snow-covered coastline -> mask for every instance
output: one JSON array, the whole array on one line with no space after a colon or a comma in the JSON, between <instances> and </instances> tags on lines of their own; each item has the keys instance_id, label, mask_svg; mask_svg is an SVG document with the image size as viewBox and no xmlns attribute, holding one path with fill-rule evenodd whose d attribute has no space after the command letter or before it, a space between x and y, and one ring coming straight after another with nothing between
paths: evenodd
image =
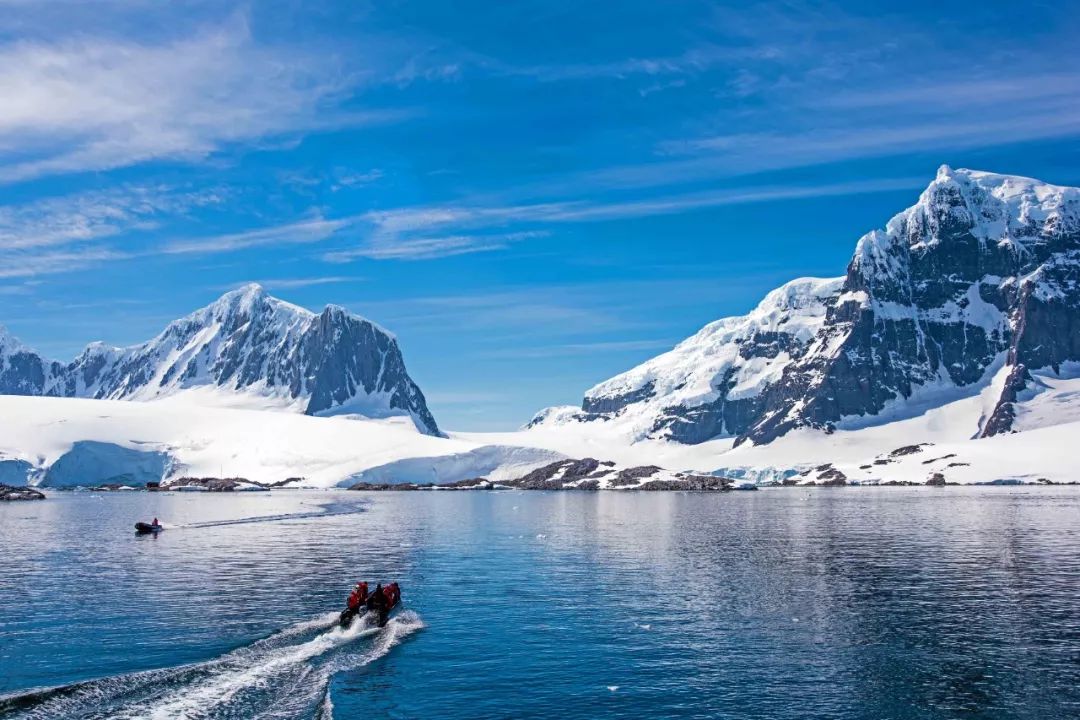
<instances>
[{"instance_id":1,"label":"snow-covered coastline","mask_svg":"<svg viewBox=\"0 0 1080 720\"><path fill-rule=\"evenodd\" d=\"M927 484L939 473L948 484L1070 482L1080 481L1080 461L1071 447L1080 430L1074 399L1080 394L1080 373L1061 377L1039 376L1041 391L1031 392L1017 404L1022 431L986 438L972 438L967 428L985 409L987 393L960 398L911 417L869 427L840 428L831 433L810 429L799 430L767 445L734 447L731 438L692 445L650 440L628 443L601 422L570 427L539 427L508 433L451 433L447 439L422 434L405 418L377 420L352 417L313 417L289 412L201 406L181 397L148 402L0 396L0 479L9 484L61 487L117 482L134 485L188 476L243 477L266 485L299 476L304 487L347 487L356 483L450 483L480 477L495 481L516 479L557 460L591 458L614 463L614 470L655 465L672 474L718 475L750 483L823 483L820 468L827 465L841 473L847 484ZM914 445L918 451L896 453Z\"/></svg>"}]
</instances>

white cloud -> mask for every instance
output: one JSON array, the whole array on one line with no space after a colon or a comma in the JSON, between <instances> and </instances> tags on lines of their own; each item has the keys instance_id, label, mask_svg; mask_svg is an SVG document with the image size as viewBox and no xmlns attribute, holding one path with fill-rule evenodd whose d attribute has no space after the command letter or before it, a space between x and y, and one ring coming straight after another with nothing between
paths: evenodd
<instances>
[{"instance_id":1,"label":"white cloud","mask_svg":"<svg viewBox=\"0 0 1080 720\"><path fill-rule=\"evenodd\" d=\"M335 108L336 102L360 81L359 73L349 72L330 56L317 57L293 48L269 48L254 44L243 21L236 18L222 26L156 45L124 40L84 37L50 41L22 41L0 45L0 179L10 182L51 174L116 168L158 159L199 160L227 146L314 128L383 121L399 116L393 112L345 113Z\"/></svg>"},{"instance_id":2,"label":"white cloud","mask_svg":"<svg viewBox=\"0 0 1080 720\"><path fill-rule=\"evenodd\" d=\"M322 258L330 262L342 263L361 258L384 260L426 260L502 249L513 242L542 236L547 233L537 231L496 234L469 234L405 239L398 235L388 235L384 232L376 234L376 240L369 244L356 248L326 253ZM437 221L432 218L439 213L427 214L420 211L427 221L436 224L447 220ZM444 218L454 217L455 213L451 211Z\"/></svg>"},{"instance_id":3,"label":"white cloud","mask_svg":"<svg viewBox=\"0 0 1080 720\"><path fill-rule=\"evenodd\" d=\"M170 242L160 250L167 254L207 254L231 251L260 246L313 243L327 239L343 228L347 227L355 222L355 218L345 218L332 220L317 218L241 232Z\"/></svg>"},{"instance_id":4,"label":"white cloud","mask_svg":"<svg viewBox=\"0 0 1080 720\"><path fill-rule=\"evenodd\" d=\"M499 206L423 206L370 213L359 218L374 227L370 240L359 246L325 253L323 260L342 263L361 258L384 260L421 260L501 249L512 243L547 235L550 231L542 226L581 222L599 222L678 213L712 207L782 200L868 193L919 188L925 185L925 177L877 179L816 185L781 185L702 191L633 200L573 201ZM531 229L509 232L500 229L512 225L528 225Z\"/></svg>"},{"instance_id":5,"label":"white cloud","mask_svg":"<svg viewBox=\"0 0 1080 720\"><path fill-rule=\"evenodd\" d=\"M145 230L154 227L160 217L182 215L195 208L219 204L224 198L224 190L208 188L198 191L161 185L127 185L105 191L91 191L73 195L47 198L20 205L0 206L0 250L6 251L53 247L89 242L123 234L135 230Z\"/></svg>"},{"instance_id":6,"label":"white cloud","mask_svg":"<svg viewBox=\"0 0 1080 720\"><path fill-rule=\"evenodd\" d=\"M30 253L17 252L0 253L0 278L17 278L70 272L103 262L124 259L130 256L121 252L105 248L85 248L77 249Z\"/></svg>"},{"instance_id":7,"label":"white cloud","mask_svg":"<svg viewBox=\"0 0 1080 720\"><path fill-rule=\"evenodd\" d=\"M292 289L323 285L345 283L362 282L363 278L359 277L337 276L323 276L319 277L295 278L281 278L253 281L269 290ZM218 287L217 290L233 290L250 282L240 282Z\"/></svg>"}]
</instances>

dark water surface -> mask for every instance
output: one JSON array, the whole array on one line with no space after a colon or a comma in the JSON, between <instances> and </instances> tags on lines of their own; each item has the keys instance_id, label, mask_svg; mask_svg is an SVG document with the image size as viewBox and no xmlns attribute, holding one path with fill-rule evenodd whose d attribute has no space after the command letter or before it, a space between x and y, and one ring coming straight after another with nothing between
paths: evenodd
<instances>
[{"instance_id":1,"label":"dark water surface","mask_svg":"<svg viewBox=\"0 0 1080 720\"><path fill-rule=\"evenodd\" d=\"M981 488L782 489L730 494L461 492L360 494L283 491L255 495L54 493L46 502L0 504L0 717L290 718L297 717L491 718L1080 718L1080 492L1073 488ZM360 626L344 632L329 626L351 583L360 578L401 580L405 609L383 630ZM134 537L131 523L157 515L170 527L158 537Z\"/></svg>"}]
</instances>

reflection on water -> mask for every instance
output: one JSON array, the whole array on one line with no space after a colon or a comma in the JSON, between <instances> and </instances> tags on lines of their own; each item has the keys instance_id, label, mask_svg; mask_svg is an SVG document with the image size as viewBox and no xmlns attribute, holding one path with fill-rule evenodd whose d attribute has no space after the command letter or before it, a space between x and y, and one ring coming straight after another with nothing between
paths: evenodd
<instances>
[{"instance_id":1,"label":"reflection on water","mask_svg":"<svg viewBox=\"0 0 1080 720\"><path fill-rule=\"evenodd\" d=\"M286 491L245 495L59 494L42 503L0 506L0 542L9 561L0 574L0 693L10 694L0 707L20 716L111 717L352 717L369 712L388 717L591 717L946 718L1040 718L1080 716L1080 494L1069 488L799 488L721 495L670 493L321 493ZM384 632L362 627L344 634L328 625L353 581L400 579L407 611ZM156 539L134 537L131 523L155 515L171 527Z\"/></svg>"}]
</instances>

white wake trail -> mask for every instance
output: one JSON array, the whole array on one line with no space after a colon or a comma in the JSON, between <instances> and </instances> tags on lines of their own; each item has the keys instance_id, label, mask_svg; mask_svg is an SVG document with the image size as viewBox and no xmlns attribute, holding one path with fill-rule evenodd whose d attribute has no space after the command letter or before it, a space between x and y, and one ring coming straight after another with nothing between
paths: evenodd
<instances>
[{"instance_id":1,"label":"white wake trail","mask_svg":"<svg viewBox=\"0 0 1080 720\"><path fill-rule=\"evenodd\" d=\"M54 717L119 718L127 720L204 719L216 717L291 718L315 713L324 718L331 717L332 707L328 694L329 681L333 673L365 666L385 656L402 639L423 627L420 617L411 611L402 611L383 628L373 627L367 617L344 630L336 626L337 613L328 613L294 625L267 638L205 663L131 674L45 691L40 699L15 717L34 718ZM351 643L371 638L373 642L359 653L343 650ZM289 641L319 629L319 634L304 642Z\"/></svg>"}]
</instances>

